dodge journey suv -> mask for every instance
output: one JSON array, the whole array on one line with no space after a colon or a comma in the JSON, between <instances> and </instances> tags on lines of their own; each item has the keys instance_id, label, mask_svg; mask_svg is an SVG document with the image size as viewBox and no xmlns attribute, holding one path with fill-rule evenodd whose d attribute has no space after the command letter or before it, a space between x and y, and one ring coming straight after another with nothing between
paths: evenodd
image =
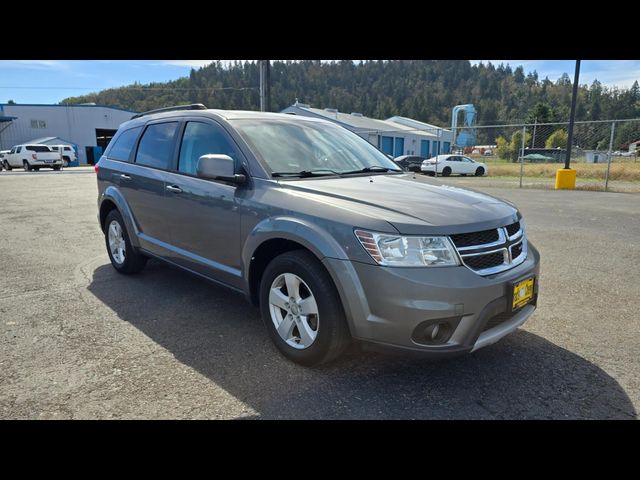
<instances>
[{"instance_id":1,"label":"dodge journey suv","mask_svg":"<svg viewBox=\"0 0 640 480\"><path fill-rule=\"evenodd\" d=\"M374 347L441 357L475 351L500 339L523 324L536 308L540 254L528 241L524 222L516 206L481 193L441 184L437 180L407 172L360 136L328 121L285 114L212 110L198 104L157 110L137 115L121 126L97 165L99 220L113 268L126 275L141 271L148 258L155 258L241 292L258 308L273 342L286 357L301 364L314 365L334 359L354 340Z\"/></svg>"}]
</instances>

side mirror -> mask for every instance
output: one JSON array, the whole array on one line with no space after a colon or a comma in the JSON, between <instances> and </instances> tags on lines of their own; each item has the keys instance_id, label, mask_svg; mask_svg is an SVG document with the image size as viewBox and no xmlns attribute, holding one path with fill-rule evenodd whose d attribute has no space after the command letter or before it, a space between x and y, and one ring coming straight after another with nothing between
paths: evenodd
<instances>
[{"instance_id":1,"label":"side mirror","mask_svg":"<svg viewBox=\"0 0 640 480\"><path fill-rule=\"evenodd\" d=\"M209 154L199 157L197 167L197 176L206 179L220 180L240 184L246 181L245 175L235 173L235 168L234 161L230 156L221 154Z\"/></svg>"}]
</instances>

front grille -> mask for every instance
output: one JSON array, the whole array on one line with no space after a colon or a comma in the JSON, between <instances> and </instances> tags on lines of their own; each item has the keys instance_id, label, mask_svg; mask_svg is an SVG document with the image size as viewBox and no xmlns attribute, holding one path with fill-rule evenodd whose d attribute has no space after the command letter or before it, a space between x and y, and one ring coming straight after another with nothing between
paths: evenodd
<instances>
[{"instance_id":1,"label":"front grille","mask_svg":"<svg viewBox=\"0 0 640 480\"><path fill-rule=\"evenodd\" d=\"M513 259L514 259L520 256L523 250L523 247L522 242L518 244L511 247L511 254Z\"/></svg>"},{"instance_id":2,"label":"front grille","mask_svg":"<svg viewBox=\"0 0 640 480\"><path fill-rule=\"evenodd\" d=\"M509 237L513 237L520 229L520 221L515 223L507 226L506 229Z\"/></svg>"},{"instance_id":3,"label":"front grille","mask_svg":"<svg viewBox=\"0 0 640 480\"><path fill-rule=\"evenodd\" d=\"M525 233L519 221L506 226L494 229L475 232L449 235L459 254L463 263L469 268L480 275L492 275L509 269L522 263L527 258L527 247Z\"/></svg>"},{"instance_id":4,"label":"front grille","mask_svg":"<svg viewBox=\"0 0 640 480\"><path fill-rule=\"evenodd\" d=\"M483 332L495 327L501 324L510 320L514 316L516 312L503 312L489 319L484 328Z\"/></svg>"},{"instance_id":5,"label":"front grille","mask_svg":"<svg viewBox=\"0 0 640 480\"><path fill-rule=\"evenodd\" d=\"M499 251L484 255L480 255L465 257L464 260L465 264L474 270L481 270L498 266L504 264L504 256L503 251Z\"/></svg>"},{"instance_id":6,"label":"front grille","mask_svg":"<svg viewBox=\"0 0 640 480\"><path fill-rule=\"evenodd\" d=\"M499 237L498 230L496 229L452 235L451 238L457 248L461 248L492 243L498 241Z\"/></svg>"}]
</instances>

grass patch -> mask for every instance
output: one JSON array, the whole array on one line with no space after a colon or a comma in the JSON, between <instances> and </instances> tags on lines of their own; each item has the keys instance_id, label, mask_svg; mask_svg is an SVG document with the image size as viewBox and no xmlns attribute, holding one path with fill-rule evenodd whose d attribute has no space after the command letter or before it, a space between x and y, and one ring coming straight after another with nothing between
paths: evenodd
<instances>
[{"instance_id":1,"label":"grass patch","mask_svg":"<svg viewBox=\"0 0 640 480\"><path fill-rule=\"evenodd\" d=\"M640 181L640 162L636 163L612 163L609 178L610 180L631 181ZM524 163L523 176L530 178L544 178L555 179L556 171L563 166L557 163L547 164L530 164ZM575 163L571 166L576 170L578 179L592 179L603 180L606 174L607 164L600 164ZM508 163L497 163L493 164L489 163L488 176L507 177L519 177L520 173L520 164Z\"/></svg>"}]
</instances>

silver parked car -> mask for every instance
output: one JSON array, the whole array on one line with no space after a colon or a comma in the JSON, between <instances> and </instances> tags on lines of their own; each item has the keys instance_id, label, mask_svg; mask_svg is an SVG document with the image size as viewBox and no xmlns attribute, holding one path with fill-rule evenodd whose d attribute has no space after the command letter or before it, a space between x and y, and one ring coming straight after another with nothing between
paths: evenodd
<instances>
[{"instance_id":1,"label":"silver parked car","mask_svg":"<svg viewBox=\"0 0 640 480\"><path fill-rule=\"evenodd\" d=\"M111 263L118 272L130 274L140 271L151 256L245 294L260 311L274 344L288 359L310 366L337 358L353 340L372 346L441 357L471 352L494 342L521 326L536 309L540 255L527 239L523 218L516 206L484 194L439 184L436 180L403 171L393 161L359 136L329 121L273 113L209 110L199 104L139 114L120 128L97 165L99 219Z\"/></svg>"}]
</instances>

